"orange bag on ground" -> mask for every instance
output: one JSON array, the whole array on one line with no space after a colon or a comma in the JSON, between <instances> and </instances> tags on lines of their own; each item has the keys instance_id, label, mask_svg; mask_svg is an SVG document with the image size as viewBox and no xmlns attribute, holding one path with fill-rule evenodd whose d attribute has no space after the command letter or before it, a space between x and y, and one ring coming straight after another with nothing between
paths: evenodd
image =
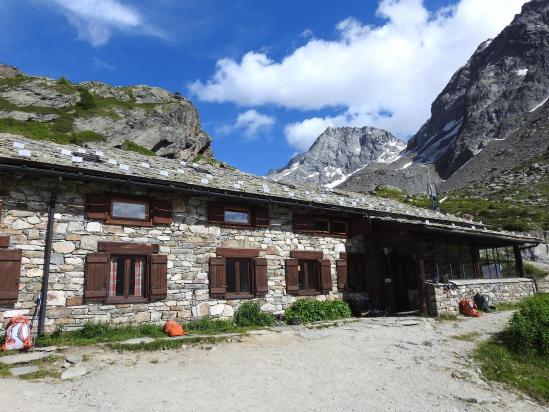
<instances>
[{"instance_id":1,"label":"orange bag on ground","mask_svg":"<svg viewBox=\"0 0 549 412\"><path fill-rule=\"evenodd\" d=\"M29 320L24 316L18 316L11 319L7 326L5 338L0 349L3 351L14 350L31 349L32 345L31 325Z\"/></svg>"},{"instance_id":2,"label":"orange bag on ground","mask_svg":"<svg viewBox=\"0 0 549 412\"><path fill-rule=\"evenodd\" d=\"M459 311L464 315L474 317L479 317L480 313L476 310L477 308L476 304L473 301L469 299L461 299L459 303Z\"/></svg>"},{"instance_id":3,"label":"orange bag on ground","mask_svg":"<svg viewBox=\"0 0 549 412\"><path fill-rule=\"evenodd\" d=\"M165 324L163 328L164 332L170 337L187 335L187 333L180 324L172 320L168 320Z\"/></svg>"}]
</instances>

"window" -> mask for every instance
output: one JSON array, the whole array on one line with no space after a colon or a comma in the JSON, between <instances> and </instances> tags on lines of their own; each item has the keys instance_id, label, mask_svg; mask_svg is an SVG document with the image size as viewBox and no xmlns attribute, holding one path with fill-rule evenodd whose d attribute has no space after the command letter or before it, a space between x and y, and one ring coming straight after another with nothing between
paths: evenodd
<instances>
[{"instance_id":1,"label":"window","mask_svg":"<svg viewBox=\"0 0 549 412\"><path fill-rule=\"evenodd\" d=\"M110 262L109 295L110 298L118 298L126 300L142 300L144 297L144 281L145 257L141 256L111 256Z\"/></svg>"},{"instance_id":2,"label":"window","mask_svg":"<svg viewBox=\"0 0 549 412\"><path fill-rule=\"evenodd\" d=\"M319 294L319 279L320 275L319 266L319 262L315 260L298 260L298 270L299 292L302 294Z\"/></svg>"},{"instance_id":3,"label":"window","mask_svg":"<svg viewBox=\"0 0 549 412\"><path fill-rule=\"evenodd\" d=\"M167 298L167 256L158 254L159 244L145 244L110 242L98 242L99 253L91 253L86 258L86 264L84 296L87 302L120 303L137 303L161 300Z\"/></svg>"},{"instance_id":4,"label":"window","mask_svg":"<svg viewBox=\"0 0 549 412\"><path fill-rule=\"evenodd\" d=\"M227 293L233 295L251 295L252 279L252 264L251 259L226 258L226 265Z\"/></svg>"},{"instance_id":5,"label":"window","mask_svg":"<svg viewBox=\"0 0 549 412\"><path fill-rule=\"evenodd\" d=\"M496 248L484 249L479 251L480 259L480 270L482 278L487 279L510 277L516 277L518 276L513 247L502 247L500 248Z\"/></svg>"},{"instance_id":6,"label":"window","mask_svg":"<svg viewBox=\"0 0 549 412\"><path fill-rule=\"evenodd\" d=\"M248 249L218 248L216 257L210 258L209 282L210 290L210 296L215 298L234 299L250 298L256 296L263 296L268 292L267 269L267 261L264 257L259 257L260 249Z\"/></svg>"},{"instance_id":7,"label":"window","mask_svg":"<svg viewBox=\"0 0 549 412\"><path fill-rule=\"evenodd\" d=\"M0 305L10 305L18 301L19 283L21 268L22 254L22 250L14 250L0 249Z\"/></svg>"},{"instance_id":8,"label":"window","mask_svg":"<svg viewBox=\"0 0 549 412\"><path fill-rule=\"evenodd\" d=\"M224 209L224 222L229 224L244 225L251 225L251 214L249 209L245 208L239 208L229 207Z\"/></svg>"},{"instance_id":9,"label":"window","mask_svg":"<svg viewBox=\"0 0 549 412\"><path fill-rule=\"evenodd\" d=\"M118 219L139 220L148 220L149 210L149 203L145 201L140 202L138 201L132 202L121 200L113 200L112 203L111 217Z\"/></svg>"},{"instance_id":10,"label":"window","mask_svg":"<svg viewBox=\"0 0 549 412\"><path fill-rule=\"evenodd\" d=\"M257 227L269 227L269 209L265 207L246 205L237 205L214 202L210 202L208 205L208 220L210 223L232 227L244 226Z\"/></svg>"},{"instance_id":11,"label":"window","mask_svg":"<svg viewBox=\"0 0 549 412\"><path fill-rule=\"evenodd\" d=\"M314 251L293 251L289 254L291 258L285 261L286 271L286 289L289 294L300 295L316 295L328 292L332 290L331 264L329 259L323 259L323 253Z\"/></svg>"},{"instance_id":12,"label":"window","mask_svg":"<svg viewBox=\"0 0 549 412\"><path fill-rule=\"evenodd\" d=\"M349 232L348 227L348 222L343 220L337 220L325 217L314 216L294 215L293 218L293 228L295 232L302 232L316 234L328 234L338 236L347 236Z\"/></svg>"},{"instance_id":13,"label":"window","mask_svg":"<svg viewBox=\"0 0 549 412\"><path fill-rule=\"evenodd\" d=\"M170 201L159 199L152 199L145 197L126 196L105 194L92 194L87 196L86 203L86 218L92 220L102 220L109 224L140 226L167 225L172 224L173 214L173 209Z\"/></svg>"}]
</instances>

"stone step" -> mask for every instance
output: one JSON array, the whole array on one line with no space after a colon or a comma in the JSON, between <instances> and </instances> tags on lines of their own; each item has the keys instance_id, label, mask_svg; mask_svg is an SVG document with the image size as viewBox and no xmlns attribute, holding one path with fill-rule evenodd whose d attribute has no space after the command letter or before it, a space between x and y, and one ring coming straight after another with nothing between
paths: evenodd
<instances>
[{"instance_id":1,"label":"stone step","mask_svg":"<svg viewBox=\"0 0 549 412\"><path fill-rule=\"evenodd\" d=\"M32 365L28 365L30 366L27 366L11 368L9 370L13 377L14 376L21 376L31 374L36 372L40 369L37 367Z\"/></svg>"},{"instance_id":2,"label":"stone step","mask_svg":"<svg viewBox=\"0 0 549 412\"><path fill-rule=\"evenodd\" d=\"M31 352L29 353L25 353L0 357L0 363L7 365L23 364L42 359L46 357L51 356L51 353L43 352Z\"/></svg>"}]
</instances>

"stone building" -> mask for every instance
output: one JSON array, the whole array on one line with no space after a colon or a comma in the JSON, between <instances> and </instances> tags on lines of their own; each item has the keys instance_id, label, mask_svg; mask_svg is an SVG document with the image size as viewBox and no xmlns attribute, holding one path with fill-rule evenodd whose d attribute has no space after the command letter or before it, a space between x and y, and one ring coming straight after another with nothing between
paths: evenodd
<instances>
[{"instance_id":1,"label":"stone building","mask_svg":"<svg viewBox=\"0 0 549 412\"><path fill-rule=\"evenodd\" d=\"M241 302L256 298L264 311L280 314L297 298L349 299L358 311L368 307L396 312L419 311L437 313L454 309L456 296L446 296L443 285L470 280L507 285L493 293L495 299L513 300L535 292L533 282L524 278L520 248L538 243L538 239L517 233L493 231L480 223L367 195L322 188L296 187L222 167L140 155L120 150L57 145L5 134L0 138L0 324L4 326L9 318L22 314L40 320L39 329L78 328L88 321L119 323L161 322L167 319L187 320L204 316L230 317ZM469 295L474 288L463 288L463 293Z\"/></svg>"}]
</instances>

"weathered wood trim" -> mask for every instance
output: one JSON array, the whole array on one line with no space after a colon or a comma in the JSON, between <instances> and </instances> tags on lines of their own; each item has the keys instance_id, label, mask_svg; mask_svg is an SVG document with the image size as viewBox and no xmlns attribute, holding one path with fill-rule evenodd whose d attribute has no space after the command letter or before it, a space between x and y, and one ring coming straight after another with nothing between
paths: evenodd
<instances>
[{"instance_id":1,"label":"weathered wood trim","mask_svg":"<svg viewBox=\"0 0 549 412\"><path fill-rule=\"evenodd\" d=\"M290 257L296 259L318 260L323 259L324 255L323 252L317 251L299 251L295 250L290 252Z\"/></svg>"},{"instance_id":2,"label":"weathered wood trim","mask_svg":"<svg viewBox=\"0 0 549 412\"><path fill-rule=\"evenodd\" d=\"M0 236L0 248L8 248L10 244L10 237L8 236Z\"/></svg>"},{"instance_id":3,"label":"weathered wood trim","mask_svg":"<svg viewBox=\"0 0 549 412\"><path fill-rule=\"evenodd\" d=\"M216 255L220 257L247 258L252 258L259 257L259 252L260 254L261 249L255 249L233 248L217 248Z\"/></svg>"},{"instance_id":4,"label":"weathered wood trim","mask_svg":"<svg viewBox=\"0 0 549 412\"><path fill-rule=\"evenodd\" d=\"M151 254L159 252L159 244L139 243L113 242L98 242L98 252L106 252L116 254L145 254L143 255Z\"/></svg>"}]
</instances>

